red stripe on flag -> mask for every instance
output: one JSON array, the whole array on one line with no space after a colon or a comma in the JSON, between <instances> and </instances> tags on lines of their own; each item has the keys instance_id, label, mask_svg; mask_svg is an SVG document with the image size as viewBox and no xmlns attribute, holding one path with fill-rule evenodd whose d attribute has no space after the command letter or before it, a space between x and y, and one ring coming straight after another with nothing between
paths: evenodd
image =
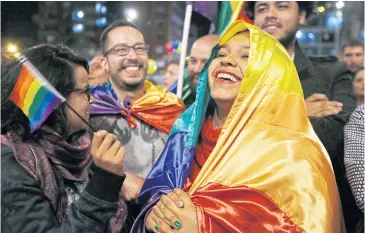
<instances>
[{"instance_id":1,"label":"red stripe on flag","mask_svg":"<svg viewBox=\"0 0 365 233\"><path fill-rule=\"evenodd\" d=\"M274 201L267 197L260 191L243 185L235 187L231 187L216 183L209 183L192 194L191 201L198 206L197 211L200 232L218 233L233 232L257 232L264 233L279 232L304 233L303 229L296 225L286 212L281 209L284 206L278 206ZM187 185L190 185L189 180Z\"/></svg>"},{"instance_id":2,"label":"red stripe on flag","mask_svg":"<svg viewBox=\"0 0 365 233\"><path fill-rule=\"evenodd\" d=\"M33 75L24 67L23 67L19 76L16 84L11 94L10 98L18 107L22 109L26 95L31 84L35 79Z\"/></svg>"}]
</instances>

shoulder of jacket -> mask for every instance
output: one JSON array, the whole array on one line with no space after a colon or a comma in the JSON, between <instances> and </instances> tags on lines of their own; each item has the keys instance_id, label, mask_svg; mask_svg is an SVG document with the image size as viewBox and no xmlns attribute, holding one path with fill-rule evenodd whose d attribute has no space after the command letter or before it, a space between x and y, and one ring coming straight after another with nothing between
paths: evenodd
<instances>
[{"instance_id":1,"label":"shoulder of jacket","mask_svg":"<svg viewBox=\"0 0 365 233\"><path fill-rule=\"evenodd\" d=\"M312 63L314 67L318 68L324 72L328 73L330 76L339 77L344 75L348 76L347 75L352 79L351 73L347 66L344 62L339 60L336 56L328 55L330 56L323 56L309 57L309 58Z\"/></svg>"},{"instance_id":2,"label":"shoulder of jacket","mask_svg":"<svg viewBox=\"0 0 365 233\"><path fill-rule=\"evenodd\" d=\"M323 63L327 62L331 63L339 61L339 60L336 56L330 55L326 55L328 56L310 56L308 57L310 61L317 63Z\"/></svg>"}]
</instances>

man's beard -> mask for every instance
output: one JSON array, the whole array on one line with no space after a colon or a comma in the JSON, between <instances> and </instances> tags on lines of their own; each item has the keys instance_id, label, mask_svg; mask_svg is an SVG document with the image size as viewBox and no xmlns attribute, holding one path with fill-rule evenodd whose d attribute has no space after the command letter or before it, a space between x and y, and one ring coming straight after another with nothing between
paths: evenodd
<instances>
[{"instance_id":1,"label":"man's beard","mask_svg":"<svg viewBox=\"0 0 365 233\"><path fill-rule=\"evenodd\" d=\"M139 83L127 84L129 83L124 83L123 89L127 90L125 91L129 91L131 92L137 90L142 86L143 86L144 82L145 81L143 81Z\"/></svg>"},{"instance_id":2,"label":"man's beard","mask_svg":"<svg viewBox=\"0 0 365 233\"><path fill-rule=\"evenodd\" d=\"M115 77L111 77L112 83L114 83L114 85L118 85L119 88L126 91L132 92L137 90L142 86L144 85L144 81L146 80L146 76L141 82L132 83L128 83L120 80L118 75Z\"/></svg>"},{"instance_id":3,"label":"man's beard","mask_svg":"<svg viewBox=\"0 0 365 233\"><path fill-rule=\"evenodd\" d=\"M279 39L279 42L286 48L291 45L296 38L296 34L298 29L300 28L298 26L295 30L289 31L285 37Z\"/></svg>"}]
</instances>

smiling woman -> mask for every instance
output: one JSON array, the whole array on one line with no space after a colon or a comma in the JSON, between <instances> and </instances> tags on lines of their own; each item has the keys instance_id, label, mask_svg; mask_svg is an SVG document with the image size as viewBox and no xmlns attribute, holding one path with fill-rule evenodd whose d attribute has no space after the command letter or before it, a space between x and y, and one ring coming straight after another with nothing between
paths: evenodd
<instances>
[{"instance_id":1,"label":"smiling woman","mask_svg":"<svg viewBox=\"0 0 365 233\"><path fill-rule=\"evenodd\" d=\"M327 152L314 132L307 116L301 86L294 64L286 52L285 48L276 40L258 28L243 21L237 21L230 26L214 48L199 78L196 102L179 117L171 132L165 149L144 183L139 201L145 205L132 230L133 233L139 233L149 231L166 233L173 232L205 233L244 232L342 232L343 226L342 211L334 175Z\"/></svg>"},{"instance_id":2,"label":"smiling woman","mask_svg":"<svg viewBox=\"0 0 365 233\"><path fill-rule=\"evenodd\" d=\"M220 47L218 51L217 56L211 63L208 69L208 81L211 95L217 105L216 113L213 117L213 121L217 122L218 118L223 124L239 92L240 86L245 73L248 62L249 55L250 35L249 31L244 31L236 35L226 44Z\"/></svg>"},{"instance_id":3,"label":"smiling woman","mask_svg":"<svg viewBox=\"0 0 365 233\"><path fill-rule=\"evenodd\" d=\"M124 201L118 195L124 180L123 165L124 149L115 136L103 131L96 132L92 143L88 130L90 91L88 84L88 64L86 60L78 56L65 46L40 45L26 50L23 54L32 65L36 73L40 74L67 100L55 107L46 120L40 122L36 128L31 129L31 123L22 109L24 103L33 101L35 84L30 87L34 91L24 92L28 87L29 82L35 83L30 75L24 76L21 61L15 60L4 69L2 74L1 97L1 195L2 199L1 224L1 231L22 233L35 232L95 232L104 233L108 227L111 233L119 232L124 223L126 211ZM42 115L46 115L42 105L37 105L31 119L38 118ZM15 98L10 98L13 89L24 101L14 103ZM38 104L43 92L38 91L35 95ZM113 214L116 219L111 221ZM80 115L85 121L81 120Z\"/></svg>"}]
</instances>

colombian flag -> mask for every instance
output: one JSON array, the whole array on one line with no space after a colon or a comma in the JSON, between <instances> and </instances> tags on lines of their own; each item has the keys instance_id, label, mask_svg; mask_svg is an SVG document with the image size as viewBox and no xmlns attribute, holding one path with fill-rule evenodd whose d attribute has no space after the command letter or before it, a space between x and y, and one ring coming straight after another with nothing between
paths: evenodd
<instances>
[{"instance_id":1,"label":"colombian flag","mask_svg":"<svg viewBox=\"0 0 365 233\"><path fill-rule=\"evenodd\" d=\"M31 132L33 132L41 126L41 125L58 105L60 103L65 101L65 98L57 91L54 88L33 65L26 59L24 59L21 71L15 86L10 96L10 100L17 106L22 110L29 120L31 129Z\"/></svg>"}]
</instances>

